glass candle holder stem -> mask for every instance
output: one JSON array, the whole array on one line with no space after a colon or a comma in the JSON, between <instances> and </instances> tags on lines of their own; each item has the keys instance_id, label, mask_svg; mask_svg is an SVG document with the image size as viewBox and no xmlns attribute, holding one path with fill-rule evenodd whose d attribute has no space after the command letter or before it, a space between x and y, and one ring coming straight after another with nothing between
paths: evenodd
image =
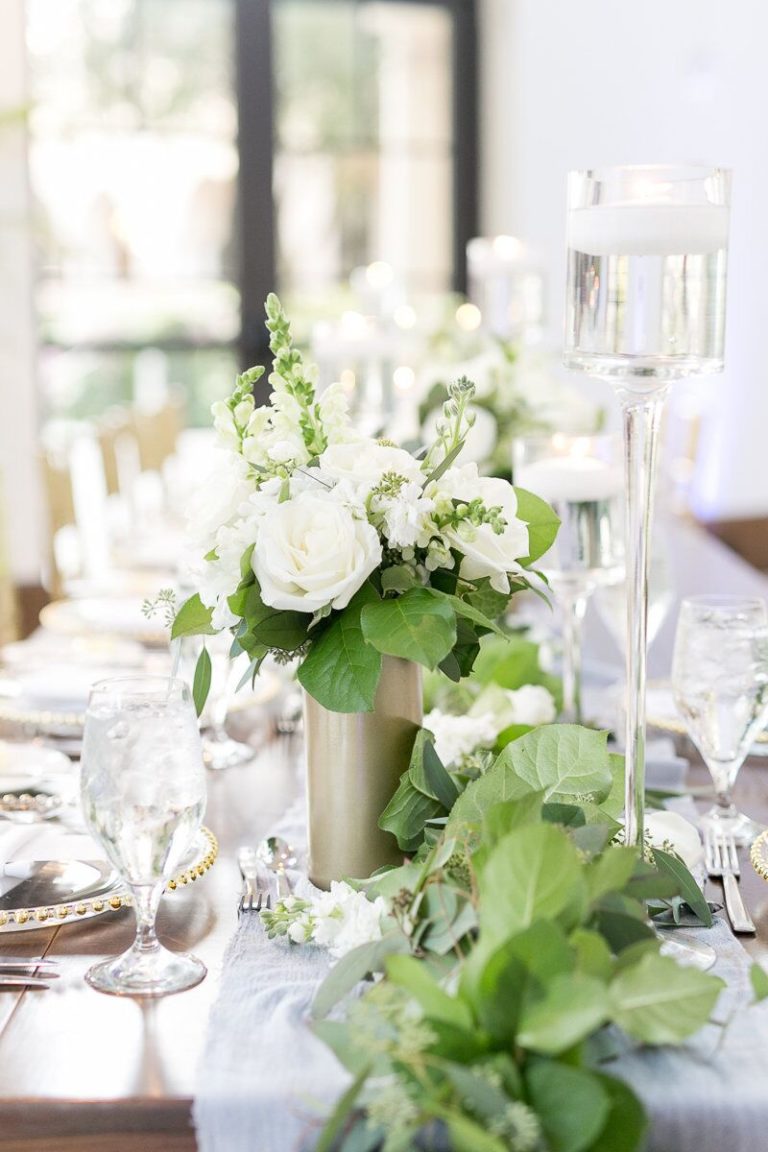
<instances>
[{"instance_id":1,"label":"glass candle holder stem","mask_svg":"<svg viewBox=\"0 0 768 1152\"><path fill-rule=\"evenodd\" d=\"M653 484L660 420L666 396L666 386L652 385L647 392L619 391L623 412L626 485L625 548L627 591L627 627L626 664L627 694L625 756L625 832L627 844L636 844L642 851L644 820L648 579L653 499Z\"/></svg>"},{"instance_id":2,"label":"glass candle holder stem","mask_svg":"<svg viewBox=\"0 0 768 1152\"><path fill-rule=\"evenodd\" d=\"M557 587L556 594L561 606L563 647L562 664L563 702L561 717L564 722L581 724L583 719L582 708L582 652L583 626L590 594L592 590L591 586L580 583L565 582Z\"/></svg>"}]
</instances>

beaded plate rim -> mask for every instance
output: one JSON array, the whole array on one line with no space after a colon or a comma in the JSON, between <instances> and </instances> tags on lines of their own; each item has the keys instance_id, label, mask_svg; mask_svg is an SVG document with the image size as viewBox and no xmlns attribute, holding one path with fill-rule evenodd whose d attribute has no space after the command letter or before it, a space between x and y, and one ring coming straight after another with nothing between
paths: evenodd
<instances>
[{"instance_id":1,"label":"beaded plate rim","mask_svg":"<svg viewBox=\"0 0 768 1152\"><path fill-rule=\"evenodd\" d=\"M11 911L0 911L0 933L43 928L77 922L126 907L131 907L133 903L131 895L118 880L111 894L107 893L96 898L37 907L15 909ZM201 842L199 852L189 866L170 880L165 891L174 891L199 879L213 866L218 855L219 843L213 832L203 825L200 829Z\"/></svg>"},{"instance_id":2,"label":"beaded plate rim","mask_svg":"<svg viewBox=\"0 0 768 1152\"><path fill-rule=\"evenodd\" d=\"M768 828L757 836L750 848L750 861L756 873L763 879L768 882Z\"/></svg>"}]
</instances>

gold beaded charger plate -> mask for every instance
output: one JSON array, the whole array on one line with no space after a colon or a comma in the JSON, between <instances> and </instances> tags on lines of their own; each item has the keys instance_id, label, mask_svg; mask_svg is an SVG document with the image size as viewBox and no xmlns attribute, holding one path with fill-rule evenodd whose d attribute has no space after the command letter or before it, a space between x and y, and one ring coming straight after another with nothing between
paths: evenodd
<instances>
[{"instance_id":1,"label":"gold beaded charger plate","mask_svg":"<svg viewBox=\"0 0 768 1152\"><path fill-rule=\"evenodd\" d=\"M760 877L768 882L768 828L758 835L752 844L750 850L750 860L754 869Z\"/></svg>"},{"instance_id":2,"label":"gold beaded charger plate","mask_svg":"<svg viewBox=\"0 0 768 1152\"><path fill-rule=\"evenodd\" d=\"M133 899L111 864L104 860L21 860L6 863L1 870L6 892L0 896L0 933L30 930L73 923L131 906ZM172 891L189 884L203 876L214 863L218 853L218 841L210 830L204 827L199 830L181 872L168 883L167 890Z\"/></svg>"}]
</instances>

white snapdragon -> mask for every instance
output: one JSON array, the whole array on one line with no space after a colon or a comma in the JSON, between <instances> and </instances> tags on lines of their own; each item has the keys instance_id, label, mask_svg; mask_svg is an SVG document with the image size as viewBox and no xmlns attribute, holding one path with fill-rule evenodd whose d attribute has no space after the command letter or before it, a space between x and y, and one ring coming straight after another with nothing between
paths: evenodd
<instances>
[{"instance_id":1,"label":"white snapdragon","mask_svg":"<svg viewBox=\"0 0 768 1152\"><path fill-rule=\"evenodd\" d=\"M260 521L256 546L251 562L260 586L263 602L271 607L313 613L329 604L335 609L343 609L369 576L381 563L382 551L378 535L372 525L334 498L334 492L303 491L294 498L274 506L269 515Z\"/></svg>"},{"instance_id":2,"label":"white snapdragon","mask_svg":"<svg viewBox=\"0 0 768 1152\"><path fill-rule=\"evenodd\" d=\"M328 386L320 396L318 402L318 407L329 446L352 441L358 438L352 426L349 410L349 399L341 383L335 382Z\"/></svg>"},{"instance_id":3,"label":"white snapdragon","mask_svg":"<svg viewBox=\"0 0 768 1152\"><path fill-rule=\"evenodd\" d=\"M492 747L498 735L499 728L492 713L487 713L480 715L454 715L434 709L424 717L423 726L431 732L434 737L435 750L442 763L447 767L455 767L460 765L464 758L478 749Z\"/></svg>"},{"instance_id":4,"label":"white snapdragon","mask_svg":"<svg viewBox=\"0 0 768 1152\"><path fill-rule=\"evenodd\" d=\"M450 469L439 480L428 486L425 494L437 501L457 501L466 503L479 498L487 509L499 507L505 522L504 530L498 533L490 523L476 525L467 520L443 528L443 536L448 546L456 548L463 556L459 575L469 580L490 577L491 586L501 594L511 592L507 573L519 571L519 560L527 555L529 550L528 525L517 517L517 498L513 487L502 479L480 476L476 464L471 463Z\"/></svg>"}]
</instances>

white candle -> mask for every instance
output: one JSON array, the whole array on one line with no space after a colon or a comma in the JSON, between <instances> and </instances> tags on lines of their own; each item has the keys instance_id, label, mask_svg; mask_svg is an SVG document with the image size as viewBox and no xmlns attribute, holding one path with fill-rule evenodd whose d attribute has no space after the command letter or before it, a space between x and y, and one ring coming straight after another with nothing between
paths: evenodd
<instances>
[{"instance_id":1,"label":"white candle","mask_svg":"<svg viewBox=\"0 0 768 1152\"><path fill-rule=\"evenodd\" d=\"M621 468L594 457L569 455L545 458L520 467L516 470L514 479L517 486L528 490L550 502L561 501L579 502L607 500L619 494L623 484L623 474Z\"/></svg>"},{"instance_id":2,"label":"white candle","mask_svg":"<svg viewBox=\"0 0 768 1152\"><path fill-rule=\"evenodd\" d=\"M687 205L683 204L611 204L575 209L568 214L567 241L570 248L593 256L612 255L652 255L661 256L711 253L728 246L728 206L712 204Z\"/></svg>"}]
</instances>

